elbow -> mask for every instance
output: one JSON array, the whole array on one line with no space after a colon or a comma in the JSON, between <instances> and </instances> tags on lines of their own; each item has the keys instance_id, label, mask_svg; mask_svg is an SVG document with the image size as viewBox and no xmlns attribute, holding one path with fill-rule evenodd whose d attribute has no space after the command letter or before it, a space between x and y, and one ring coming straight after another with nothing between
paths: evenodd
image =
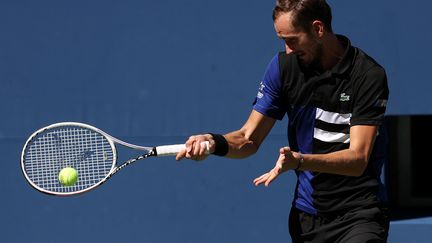
<instances>
[{"instance_id":1,"label":"elbow","mask_svg":"<svg viewBox=\"0 0 432 243\"><path fill-rule=\"evenodd\" d=\"M368 163L368 158L362 158L358 160L357 159L355 167L354 165L352 171L351 176L358 177L362 176L364 173L367 167Z\"/></svg>"},{"instance_id":2,"label":"elbow","mask_svg":"<svg viewBox=\"0 0 432 243\"><path fill-rule=\"evenodd\" d=\"M255 154L259 149L260 146L257 144L253 142L252 142L248 145L252 148L250 148L251 150L251 154Z\"/></svg>"}]
</instances>

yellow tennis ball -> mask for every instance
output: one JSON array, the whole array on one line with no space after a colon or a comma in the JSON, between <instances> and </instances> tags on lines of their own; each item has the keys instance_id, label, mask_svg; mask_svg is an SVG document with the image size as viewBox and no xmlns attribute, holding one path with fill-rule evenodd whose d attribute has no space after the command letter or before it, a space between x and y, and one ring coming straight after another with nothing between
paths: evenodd
<instances>
[{"instance_id":1,"label":"yellow tennis ball","mask_svg":"<svg viewBox=\"0 0 432 243\"><path fill-rule=\"evenodd\" d=\"M72 186L77 182L78 178L78 174L76 170L74 168L70 167L65 167L67 168L64 168L60 171L58 179L61 184L65 186Z\"/></svg>"}]
</instances>

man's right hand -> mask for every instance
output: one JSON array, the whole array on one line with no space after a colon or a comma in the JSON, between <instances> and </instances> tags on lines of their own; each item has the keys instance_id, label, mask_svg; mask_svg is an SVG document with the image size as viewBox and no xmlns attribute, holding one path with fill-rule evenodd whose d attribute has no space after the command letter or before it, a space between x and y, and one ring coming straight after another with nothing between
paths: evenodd
<instances>
[{"instance_id":1,"label":"man's right hand","mask_svg":"<svg viewBox=\"0 0 432 243\"><path fill-rule=\"evenodd\" d=\"M191 160L200 161L206 159L209 154L214 152L215 148L215 142L211 134L203 134L201 135L196 135L189 137L189 139L185 142L186 148L178 153L176 156L176 160L178 161L184 158L191 159ZM207 147L205 143L207 140L209 144L209 149L207 152Z\"/></svg>"}]
</instances>

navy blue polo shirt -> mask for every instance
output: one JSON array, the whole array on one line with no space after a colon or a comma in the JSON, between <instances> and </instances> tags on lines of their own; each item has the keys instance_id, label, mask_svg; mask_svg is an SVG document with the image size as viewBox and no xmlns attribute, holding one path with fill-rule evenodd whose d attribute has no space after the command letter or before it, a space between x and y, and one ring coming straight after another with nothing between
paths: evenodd
<instances>
[{"instance_id":1,"label":"navy blue polo shirt","mask_svg":"<svg viewBox=\"0 0 432 243\"><path fill-rule=\"evenodd\" d=\"M347 47L341 60L331 70L318 72L309 68L302 66L296 55L283 52L276 54L268 65L258 91L253 108L264 115L280 120L286 115L288 116L288 142L292 150L307 154L317 154L328 153L349 148L350 138L349 130L351 126L360 125L382 125L389 93L385 71L379 64L360 49L352 46L348 38L338 35L339 40ZM296 172L298 177L293 205L298 209L314 215L320 215L331 214L369 205L377 205L386 200L384 187L380 179L382 165L386 159L386 149L387 139L384 129L379 129L368 165L362 176L356 177L308 171L302 171Z\"/></svg>"}]
</instances>

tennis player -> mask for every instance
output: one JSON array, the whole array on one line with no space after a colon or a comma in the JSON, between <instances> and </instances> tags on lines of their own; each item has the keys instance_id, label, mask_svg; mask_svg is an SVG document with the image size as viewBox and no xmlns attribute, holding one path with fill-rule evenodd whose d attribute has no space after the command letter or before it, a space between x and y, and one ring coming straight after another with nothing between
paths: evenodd
<instances>
[{"instance_id":1,"label":"tennis player","mask_svg":"<svg viewBox=\"0 0 432 243\"><path fill-rule=\"evenodd\" d=\"M285 51L276 54L268 64L254 103L252 112L244 125L238 130L224 135L218 134L206 134L191 136L186 142L187 148L178 154L176 159L187 158L200 161L206 157L205 148L199 145L203 141L209 141L211 154L233 158L244 158L255 153L277 120L281 120L287 113L288 119L288 138L289 146L280 148L274 168L254 180L256 186L263 184L267 186L281 174L294 169L298 178L289 219L289 231L293 242L386 242L389 228L389 222L386 204L385 189L380 179L381 169L386 157L385 147L386 141L385 131L382 126L389 94L385 70L374 60L359 48L352 46L348 38L334 33L331 26L332 16L330 6L323 0L277 0L273 13L274 27L277 35L285 44Z\"/></svg>"}]
</instances>

